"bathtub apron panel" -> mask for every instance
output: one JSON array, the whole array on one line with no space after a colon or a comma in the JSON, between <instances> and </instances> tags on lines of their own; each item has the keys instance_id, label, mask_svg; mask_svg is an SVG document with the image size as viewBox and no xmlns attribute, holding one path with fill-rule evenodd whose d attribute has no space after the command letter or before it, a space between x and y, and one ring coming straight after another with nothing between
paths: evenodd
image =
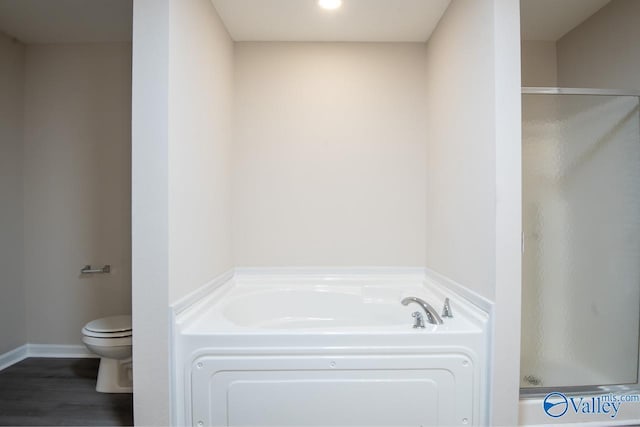
<instances>
[{"instance_id":1,"label":"bathtub apron panel","mask_svg":"<svg viewBox=\"0 0 640 427\"><path fill-rule=\"evenodd\" d=\"M473 423L474 379L472 363L468 356L457 354L436 355L356 356L334 356L222 357L204 356L194 361L192 368L192 410L194 425L247 427L252 426L296 427L309 426L419 426L464 425Z\"/></svg>"}]
</instances>

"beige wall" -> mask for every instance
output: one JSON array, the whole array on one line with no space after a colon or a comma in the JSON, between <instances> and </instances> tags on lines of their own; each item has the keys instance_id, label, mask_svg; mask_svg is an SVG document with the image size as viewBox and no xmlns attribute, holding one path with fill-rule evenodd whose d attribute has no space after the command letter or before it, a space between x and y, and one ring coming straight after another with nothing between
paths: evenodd
<instances>
[{"instance_id":1,"label":"beige wall","mask_svg":"<svg viewBox=\"0 0 640 427\"><path fill-rule=\"evenodd\" d=\"M558 79L561 86L574 87L629 89L640 90L640 3L636 0L614 0L559 40L557 44L558 60Z\"/></svg>"},{"instance_id":2,"label":"beige wall","mask_svg":"<svg viewBox=\"0 0 640 427\"><path fill-rule=\"evenodd\" d=\"M134 5L133 60L133 245L134 410L136 425L167 425L171 422L169 364L170 358L168 305L209 281L232 266L230 208L230 157L233 78L232 67L232 43L209 0L135 0Z\"/></svg>"},{"instance_id":3,"label":"beige wall","mask_svg":"<svg viewBox=\"0 0 640 427\"><path fill-rule=\"evenodd\" d=\"M520 45L519 2L510 0L494 0L494 49L495 115L494 124L496 132L495 144L496 210L495 291L493 317L493 348L490 353L491 363L491 396L492 425L516 425L518 418L520 359L521 286L522 172L521 58Z\"/></svg>"},{"instance_id":4,"label":"beige wall","mask_svg":"<svg viewBox=\"0 0 640 427\"><path fill-rule=\"evenodd\" d=\"M474 3L461 0L454 0L445 14L428 45L428 68L427 72L429 108L426 115L429 132L427 158L428 201L430 205L427 215L427 266L491 299L495 294L495 119L494 112L495 104L493 72L493 33L486 28L493 20L493 10L480 2Z\"/></svg>"},{"instance_id":5,"label":"beige wall","mask_svg":"<svg viewBox=\"0 0 640 427\"><path fill-rule=\"evenodd\" d=\"M27 305L27 334L30 343L81 344L80 330L86 322L99 317L130 312L131 291L130 276L130 63L131 45L122 44L29 45L26 52L24 171L24 277ZM112 274L80 278L79 270L85 264L99 265L112 264Z\"/></svg>"},{"instance_id":6,"label":"beige wall","mask_svg":"<svg viewBox=\"0 0 640 427\"><path fill-rule=\"evenodd\" d=\"M23 284L23 180L22 173L24 64L25 46L0 33L0 355L26 343L26 313L25 294Z\"/></svg>"},{"instance_id":7,"label":"beige wall","mask_svg":"<svg viewBox=\"0 0 640 427\"><path fill-rule=\"evenodd\" d=\"M614 0L557 41L522 41L522 86L549 86L630 89L640 89L640 46L637 42L640 38L640 2L633 0Z\"/></svg>"},{"instance_id":8,"label":"beige wall","mask_svg":"<svg viewBox=\"0 0 640 427\"><path fill-rule=\"evenodd\" d=\"M521 252L522 212L522 146L521 81L520 18L519 2L508 0L494 0L494 10L493 35L494 39L495 125L495 175L496 179L495 220L496 227L495 270L495 294L494 299L492 348L490 355L492 369L490 375L492 425L516 425L518 418L520 359L521 287L521 271L522 257Z\"/></svg>"},{"instance_id":9,"label":"beige wall","mask_svg":"<svg viewBox=\"0 0 640 427\"><path fill-rule=\"evenodd\" d=\"M169 371L170 349L169 345L168 284L168 134L169 10L170 0L134 0L133 5L132 127L132 291L133 347L134 419L136 425L147 426L161 426L170 424L169 395Z\"/></svg>"},{"instance_id":10,"label":"beige wall","mask_svg":"<svg viewBox=\"0 0 640 427\"><path fill-rule=\"evenodd\" d=\"M233 43L209 0L176 1L171 18L169 85L169 237L170 244L169 285L169 301L173 302L233 267L231 244L231 161L233 90Z\"/></svg>"},{"instance_id":11,"label":"beige wall","mask_svg":"<svg viewBox=\"0 0 640 427\"><path fill-rule=\"evenodd\" d=\"M556 42L550 41L533 41L523 40L521 46L522 86L539 87L553 87L557 86L558 78L557 73Z\"/></svg>"},{"instance_id":12,"label":"beige wall","mask_svg":"<svg viewBox=\"0 0 640 427\"><path fill-rule=\"evenodd\" d=\"M426 176L426 89L425 85L426 49L425 44L291 43L237 43L235 64L236 80L234 154L234 246L236 263L240 266L346 266L351 265L424 266L425 252Z\"/></svg>"},{"instance_id":13,"label":"beige wall","mask_svg":"<svg viewBox=\"0 0 640 427\"><path fill-rule=\"evenodd\" d=\"M427 266L495 302L490 381L492 425L513 425L517 423L520 324L520 197L521 156L519 15L518 2L506 0L479 1L453 0L428 44L428 144L427 157L428 161Z\"/></svg>"}]
</instances>

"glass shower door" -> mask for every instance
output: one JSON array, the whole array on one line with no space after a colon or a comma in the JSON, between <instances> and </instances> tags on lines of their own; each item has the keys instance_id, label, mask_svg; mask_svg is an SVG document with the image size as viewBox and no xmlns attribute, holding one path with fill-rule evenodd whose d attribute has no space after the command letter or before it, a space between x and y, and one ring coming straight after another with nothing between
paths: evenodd
<instances>
[{"instance_id":1,"label":"glass shower door","mask_svg":"<svg viewBox=\"0 0 640 427\"><path fill-rule=\"evenodd\" d=\"M635 383L638 379L638 360L640 312L640 121L638 97L555 94L523 94L523 231L524 235L521 364L521 387L563 387Z\"/></svg>"}]
</instances>

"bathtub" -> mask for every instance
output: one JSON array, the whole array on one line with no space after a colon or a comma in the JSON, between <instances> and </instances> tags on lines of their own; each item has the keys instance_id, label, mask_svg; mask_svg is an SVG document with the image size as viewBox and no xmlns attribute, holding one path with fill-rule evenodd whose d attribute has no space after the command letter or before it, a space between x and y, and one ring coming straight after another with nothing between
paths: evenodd
<instances>
[{"instance_id":1,"label":"bathtub","mask_svg":"<svg viewBox=\"0 0 640 427\"><path fill-rule=\"evenodd\" d=\"M174 353L174 422L179 425L211 426L406 426L486 424L487 313L453 291L430 280L423 271L407 271L318 273L298 269L291 271L235 271L179 307L174 307L173 329ZM417 304L402 305L400 301L406 296L421 297L440 312L446 297L450 297L454 318L445 318L442 325L426 324L424 329L413 328L413 312L422 310Z\"/></svg>"}]
</instances>

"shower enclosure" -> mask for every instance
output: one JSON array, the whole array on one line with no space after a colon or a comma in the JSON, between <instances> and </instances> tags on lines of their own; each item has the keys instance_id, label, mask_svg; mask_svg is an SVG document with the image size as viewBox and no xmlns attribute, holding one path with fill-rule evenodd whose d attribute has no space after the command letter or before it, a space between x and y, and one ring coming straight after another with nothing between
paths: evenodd
<instances>
[{"instance_id":1,"label":"shower enclosure","mask_svg":"<svg viewBox=\"0 0 640 427\"><path fill-rule=\"evenodd\" d=\"M551 390L602 390L604 386L637 384L640 313L640 130L639 93L590 89L523 88L522 102L523 110L523 273L521 367L520 385L524 393L539 393Z\"/></svg>"}]
</instances>

